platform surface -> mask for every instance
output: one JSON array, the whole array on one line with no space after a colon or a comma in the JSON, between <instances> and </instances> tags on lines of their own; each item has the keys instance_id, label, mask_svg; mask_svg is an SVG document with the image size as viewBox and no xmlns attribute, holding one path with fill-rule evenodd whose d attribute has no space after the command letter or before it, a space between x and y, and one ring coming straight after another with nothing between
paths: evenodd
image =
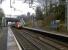
<instances>
[{"instance_id":1,"label":"platform surface","mask_svg":"<svg viewBox=\"0 0 68 50\"><path fill-rule=\"evenodd\" d=\"M8 28L8 32L7 43L7 50L19 50L18 46L15 40L14 35L11 29L10 28L9 26Z\"/></svg>"}]
</instances>

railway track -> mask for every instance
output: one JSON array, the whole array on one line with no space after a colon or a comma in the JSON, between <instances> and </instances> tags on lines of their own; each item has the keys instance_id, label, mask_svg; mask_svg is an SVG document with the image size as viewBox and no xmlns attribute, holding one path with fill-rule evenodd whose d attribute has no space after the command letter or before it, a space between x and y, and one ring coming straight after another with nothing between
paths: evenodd
<instances>
[{"instance_id":1,"label":"railway track","mask_svg":"<svg viewBox=\"0 0 68 50\"><path fill-rule=\"evenodd\" d=\"M12 29L18 41L23 49L24 50L68 50L68 46L62 43L59 43L59 42L48 37L44 37L44 36L35 32L30 31L22 29L21 30L13 28Z\"/></svg>"},{"instance_id":2,"label":"railway track","mask_svg":"<svg viewBox=\"0 0 68 50\"><path fill-rule=\"evenodd\" d=\"M14 34L15 32L16 34L15 35L18 41L22 48L22 50L39 50L39 49L27 40L26 41L25 37L22 36L18 31L16 32L16 30L14 30Z\"/></svg>"}]
</instances>

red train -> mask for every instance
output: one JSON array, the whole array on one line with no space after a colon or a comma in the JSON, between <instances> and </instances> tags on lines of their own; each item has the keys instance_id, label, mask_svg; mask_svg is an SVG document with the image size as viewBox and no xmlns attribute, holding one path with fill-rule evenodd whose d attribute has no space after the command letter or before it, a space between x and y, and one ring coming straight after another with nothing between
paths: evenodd
<instances>
[{"instance_id":1,"label":"red train","mask_svg":"<svg viewBox=\"0 0 68 50\"><path fill-rule=\"evenodd\" d=\"M24 20L23 19L19 19L21 20L16 22L11 26L13 26L17 28L22 28L25 24Z\"/></svg>"},{"instance_id":2,"label":"red train","mask_svg":"<svg viewBox=\"0 0 68 50\"><path fill-rule=\"evenodd\" d=\"M17 28L23 27L22 26L20 22L16 22L15 25L16 29Z\"/></svg>"}]
</instances>

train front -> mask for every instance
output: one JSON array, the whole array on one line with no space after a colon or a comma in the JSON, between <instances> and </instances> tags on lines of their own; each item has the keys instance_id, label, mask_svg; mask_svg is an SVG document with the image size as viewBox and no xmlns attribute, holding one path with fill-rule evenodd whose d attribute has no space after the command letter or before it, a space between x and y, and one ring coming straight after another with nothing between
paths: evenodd
<instances>
[{"instance_id":1,"label":"train front","mask_svg":"<svg viewBox=\"0 0 68 50\"><path fill-rule=\"evenodd\" d=\"M15 25L16 28L21 28L22 27L21 22L16 22Z\"/></svg>"}]
</instances>

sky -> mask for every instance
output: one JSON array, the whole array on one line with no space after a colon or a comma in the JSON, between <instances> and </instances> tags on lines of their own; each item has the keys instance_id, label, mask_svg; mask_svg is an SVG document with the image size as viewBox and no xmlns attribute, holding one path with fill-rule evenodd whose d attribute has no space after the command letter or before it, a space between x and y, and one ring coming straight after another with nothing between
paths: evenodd
<instances>
[{"instance_id":1,"label":"sky","mask_svg":"<svg viewBox=\"0 0 68 50\"><path fill-rule=\"evenodd\" d=\"M11 5L14 7L14 8L12 8L10 8L10 0L4 0L2 4L1 3L1 8L2 8L6 16L7 17L11 17L6 15L12 15L12 17L15 17L13 15L20 15L24 14L27 15L27 11L28 12L32 13L30 14L35 13L35 9L31 8L28 7L30 6L26 3L23 3L24 0L15 0L15 2L14 4L14 0L11 0ZM42 3L43 3L42 0L36 0L34 1L38 1L36 2L32 5L36 7L35 8L38 6L40 6L42 5L38 2L40 1ZM59 0L52 0L54 2ZM15 7L16 10L14 12L14 10Z\"/></svg>"},{"instance_id":2,"label":"sky","mask_svg":"<svg viewBox=\"0 0 68 50\"><path fill-rule=\"evenodd\" d=\"M30 14L35 13L35 10L31 8L28 7L30 6L26 3L21 2L23 1L15 0L15 4L13 4L14 0L11 0L11 4L14 8L10 8L10 0L5 0L1 5L1 7L3 10L6 16L6 17L10 17L6 15L20 15L25 14L26 16L27 12L28 12L32 13ZM15 8L16 8L15 12L14 9Z\"/></svg>"}]
</instances>

